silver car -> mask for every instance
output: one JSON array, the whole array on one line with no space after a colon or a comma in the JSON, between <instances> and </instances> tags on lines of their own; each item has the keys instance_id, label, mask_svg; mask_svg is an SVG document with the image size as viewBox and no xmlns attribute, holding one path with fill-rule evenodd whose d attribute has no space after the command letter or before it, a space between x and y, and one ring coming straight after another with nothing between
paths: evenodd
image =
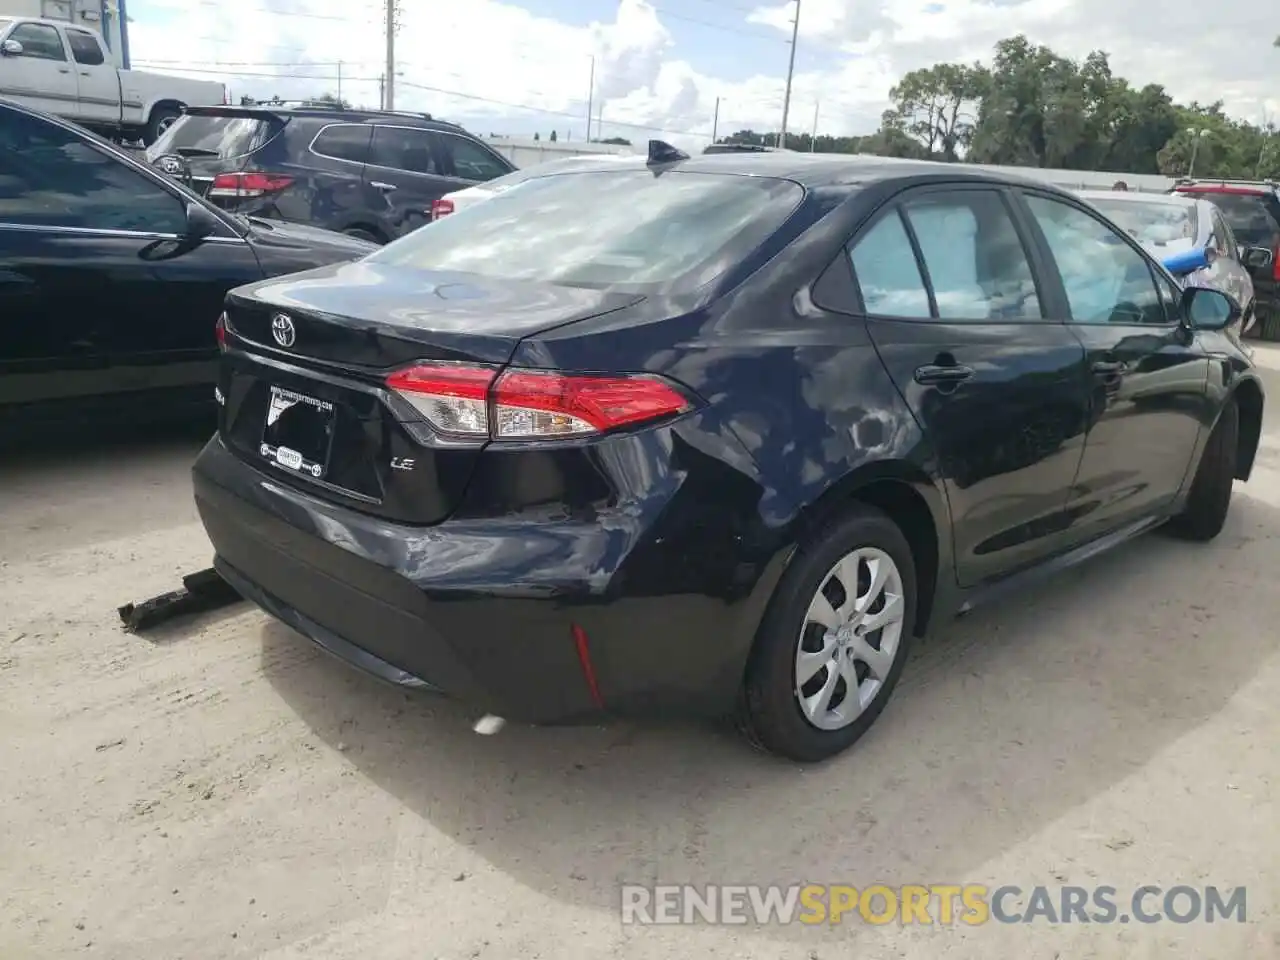
<instances>
[{"instance_id":1,"label":"silver car","mask_svg":"<svg viewBox=\"0 0 1280 960\"><path fill-rule=\"evenodd\" d=\"M1230 295L1242 306L1242 332L1249 330L1255 322L1254 289L1250 273L1242 261L1247 249L1240 248L1230 227L1217 207L1209 201L1166 194L1142 194L1119 191L1078 191L1080 195L1117 225L1126 230L1156 258L1162 259L1197 248L1205 248L1210 262L1208 267L1181 278L1183 286L1215 288Z\"/></svg>"}]
</instances>

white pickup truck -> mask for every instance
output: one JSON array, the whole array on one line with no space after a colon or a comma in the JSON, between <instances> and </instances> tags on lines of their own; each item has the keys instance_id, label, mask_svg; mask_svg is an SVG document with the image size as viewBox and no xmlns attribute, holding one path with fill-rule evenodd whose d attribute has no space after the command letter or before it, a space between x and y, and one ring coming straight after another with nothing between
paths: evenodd
<instances>
[{"instance_id":1,"label":"white pickup truck","mask_svg":"<svg viewBox=\"0 0 1280 960\"><path fill-rule=\"evenodd\" d=\"M0 95L26 106L63 117L108 137L153 143L170 123L180 116L184 107L224 104L227 92L221 83L186 79L118 68L98 33L56 20L0 16Z\"/></svg>"}]
</instances>

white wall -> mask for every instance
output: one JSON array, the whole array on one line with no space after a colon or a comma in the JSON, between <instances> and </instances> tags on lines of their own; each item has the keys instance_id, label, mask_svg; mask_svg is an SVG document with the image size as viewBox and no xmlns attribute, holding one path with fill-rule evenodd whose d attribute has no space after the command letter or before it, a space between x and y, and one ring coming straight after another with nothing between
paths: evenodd
<instances>
[{"instance_id":1,"label":"white wall","mask_svg":"<svg viewBox=\"0 0 1280 960\"><path fill-rule=\"evenodd\" d=\"M561 141L535 140L531 138L487 137L484 142L511 161L518 168L532 167L544 162L575 156L602 154L630 154L636 152L631 148L615 145L591 143L584 141Z\"/></svg>"}]
</instances>

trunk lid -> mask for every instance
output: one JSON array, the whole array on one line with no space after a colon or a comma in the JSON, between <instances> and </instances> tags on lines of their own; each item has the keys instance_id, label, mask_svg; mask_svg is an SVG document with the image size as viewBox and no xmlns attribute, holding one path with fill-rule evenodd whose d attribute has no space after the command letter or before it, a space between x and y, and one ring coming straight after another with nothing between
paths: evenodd
<instances>
[{"instance_id":1,"label":"trunk lid","mask_svg":"<svg viewBox=\"0 0 1280 960\"><path fill-rule=\"evenodd\" d=\"M417 270L361 261L260 282L234 291L227 300L227 347L219 380L223 403L219 430L235 454L286 482L363 511L405 523L430 524L443 520L458 506L486 441L461 441L436 435L415 410L385 386L387 373L419 361L444 361L502 368L523 338L570 322L630 308L645 299L639 295Z\"/></svg>"}]
</instances>

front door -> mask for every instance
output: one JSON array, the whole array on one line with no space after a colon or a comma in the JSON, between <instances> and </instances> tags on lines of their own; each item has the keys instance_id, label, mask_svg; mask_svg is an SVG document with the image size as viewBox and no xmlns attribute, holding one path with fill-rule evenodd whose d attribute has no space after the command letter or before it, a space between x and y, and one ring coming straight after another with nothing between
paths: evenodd
<instances>
[{"instance_id":1,"label":"front door","mask_svg":"<svg viewBox=\"0 0 1280 960\"><path fill-rule=\"evenodd\" d=\"M186 224L184 198L78 133L29 115L6 111L0 124L0 353L0 406L36 403L65 407L91 396L123 401L158 390L211 398L217 357L214 329L227 289L261 278L261 270L251 248L231 230L193 245L180 239Z\"/></svg>"},{"instance_id":2,"label":"front door","mask_svg":"<svg viewBox=\"0 0 1280 960\"><path fill-rule=\"evenodd\" d=\"M444 176L440 153L433 131L407 127L380 125L375 128L369 161L366 165L364 175L366 187L381 198L379 210L383 223L388 226L394 239L430 222L432 202L455 188L452 182Z\"/></svg>"},{"instance_id":3,"label":"front door","mask_svg":"<svg viewBox=\"0 0 1280 960\"><path fill-rule=\"evenodd\" d=\"M1065 503L1082 454L1089 398L1082 346L1064 325L1046 318L1045 296L1006 194L997 188L952 186L917 189L882 214L855 240L850 254L872 338L889 373L933 445L952 513L957 581L968 587L1008 574L1054 552L1061 539Z\"/></svg>"},{"instance_id":4,"label":"front door","mask_svg":"<svg viewBox=\"0 0 1280 960\"><path fill-rule=\"evenodd\" d=\"M1059 197L1027 190L1022 193L1061 280L1069 315L1062 317L1084 345L1092 381L1090 424L1083 457L1068 506L1073 541L1087 540L1150 514L1173 500L1189 467L1205 413L1204 407L1209 361L1177 314L1177 288L1154 269L1141 249L1086 208Z\"/></svg>"},{"instance_id":5,"label":"front door","mask_svg":"<svg viewBox=\"0 0 1280 960\"><path fill-rule=\"evenodd\" d=\"M13 28L6 39L19 42L22 48L20 53L4 55L0 60L0 96L11 97L25 105L57 115L74 118L79 116L77 80L58 29L48 24L23 22Z\"/></svg>"}]
</instances>

